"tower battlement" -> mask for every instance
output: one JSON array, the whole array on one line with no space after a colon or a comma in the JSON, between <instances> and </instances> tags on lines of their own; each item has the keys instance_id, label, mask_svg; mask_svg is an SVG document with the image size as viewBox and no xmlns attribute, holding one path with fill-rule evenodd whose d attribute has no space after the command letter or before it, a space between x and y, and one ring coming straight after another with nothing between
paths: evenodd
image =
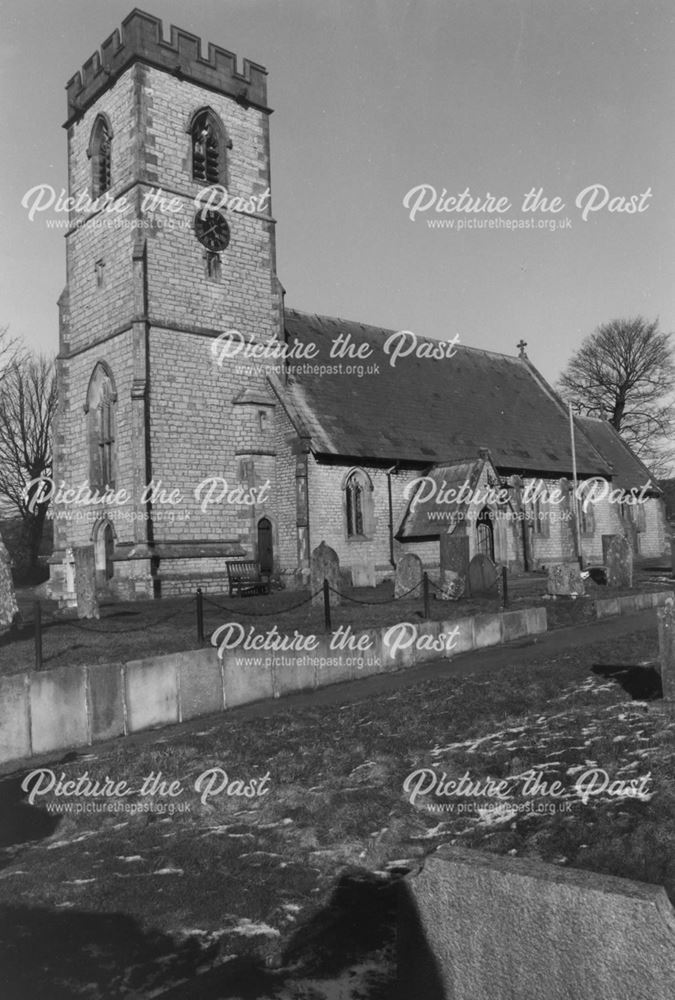
<instances>
[{"instance_id":1,"label":"tower battlement","mask_svg":"<svg viewBox=\"0 0 675 1000\"><path fill-rule=\"evenodd\" d=\"M211 43L208 44L208 57L202 57L200 38L172 25L170 31L170 40L164 40L161 20L135 8L122 23L121 32L118 28L102 43L101 49L93 54L66 84L68 117L64 127L69 127L134 62L140 61L212 90L228 95L243 103L268 111L266 89L266 68L244 58L242 73L238 72L236 55Z\"/></svg>"}]
</instances>

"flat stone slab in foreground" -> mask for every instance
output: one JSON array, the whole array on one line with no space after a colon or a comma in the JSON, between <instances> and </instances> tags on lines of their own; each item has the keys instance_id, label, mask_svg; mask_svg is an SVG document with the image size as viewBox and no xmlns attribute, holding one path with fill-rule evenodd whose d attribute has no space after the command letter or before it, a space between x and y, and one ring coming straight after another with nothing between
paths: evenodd
<instances>
[{"instance_id":1,"label":"flat stone slab in foreground","mask_svg":"<svg viewBox=\"0 0 675 1000\"><path fill-rule=\"evenodd\" d=\"M405 880L400 936L400 978L404 996L423 996L429 1000L672 1000L675 996L675 912L662 888L625 879L447 846L426 858L422 872Z\"/></svg>"}]
</instances>

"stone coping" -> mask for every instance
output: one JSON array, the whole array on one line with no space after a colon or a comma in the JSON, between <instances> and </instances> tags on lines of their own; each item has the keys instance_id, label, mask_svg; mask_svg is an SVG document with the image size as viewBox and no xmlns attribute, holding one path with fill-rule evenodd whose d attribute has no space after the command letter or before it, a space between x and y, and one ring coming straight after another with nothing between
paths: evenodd
<instances>
[{"instance_id":1,"label":"stone coping","mask_svg":"<svg viewBox=\"0 0 675 1000\"><path fill-rule=\"evenodd\" d=\"M598 599L595 603L596 609L596 617L599 619L612 616L633 613L653 607L662 607L668 598L675 598L675 589L664 591L658 591Z\"/></svg>"},{"instance_id":2,"label":"stone coping","mask_svg":"<svg viewBox=\"0 0 675 1000\"><path fill-rule=\"evenodd\" d=\"M455 621L406 623L354 633L352 649L339 649L335 644L336 633L317 636L312 651L265 651L227 649L221 660L214 646L114 664L80 665L0 677L0 764L93 743L226 710L236 706L400 669L547 631L546 609L540 607L462 618Z\"/></svg>"},{"instance_id":3,"label":"stone coping","mask_svg":"<svg viewBox=\"0 0 675 1000\"><path fill-rule=\"evenodd\" d=\"M176 723L253 702L408 668L415 665L547 632L546 608L539 607L471 616L452 621L404 623L355 633L352 640L361 642L361 649L339 649L334 646L335 633L317 636L313 651L264 651L229 649L220 660L213 646L114 664L81 665L0 677L0 764L99 742L138 731ZM598 600L596 610L598 619L663 605L673 591Z\"/></svg>"}]
</instances>

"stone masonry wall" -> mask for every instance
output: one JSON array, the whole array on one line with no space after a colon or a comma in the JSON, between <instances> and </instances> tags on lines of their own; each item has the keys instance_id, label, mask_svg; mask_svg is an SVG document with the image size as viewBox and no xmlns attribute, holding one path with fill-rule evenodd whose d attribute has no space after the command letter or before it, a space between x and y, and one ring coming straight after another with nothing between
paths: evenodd
<instances>
[{"instance_id":1,"label":"stone masonry wall","mask_svg":"<svg viewBox=\"0 0 675 1000\"><path fill-rule=\"evenodd\" d=\"M132 510L110 510L117 546L146 539L137 521L146 515L133 488L145 450L132 416L132 394L145 390L151 477L169 490L179 489L183 497L180 507L154 505L154 536L159 542L238 539L251 559L255 556L258 517L269 516L273 524L275 552L279 552L279 519L275 514L276 444L273 414L263 427L256 406L234 404L245 388L267 395L263 378L246 359L227 359L218 368L210 349L218 334L232 328L249 338L265 340L279 332L280 302L275 273L274 226L269 198L258 216L225 209L231 232L230 246L221 254L219 276L208 275L204 248L194 235L195 199L204 185L192 180L189 126L195 111L208 106L220 117L230 149L225 150L229 195L261 195L270 185L268 125L265 112L138 62L134 64L68 128L69 179L71 196L91 191L91 161L87 152L97 114L104 113L112 129L111 195L129 202L124 214L100 211L79 216L67 239L67 307L62 331L56 479L77 487L90 477L85 404L88 383L99 359L107 362L117 389L115 446L116 466L115 488L133 492ZM229 484L258 488L270 479L269 501L257 506L218 504L203 512L193 494L198 483L208 476L223 476ZM57 510L57 549L91 540L94 511ZM174 201L175 213L141 211L142 200L153 188ZM141 273L133 260L145 246ZM132 570L115 563L116 577ZM141 359L147 346L147 372ZM195 567L181 560L175 566Z\"/></svg>"}]
</instances>

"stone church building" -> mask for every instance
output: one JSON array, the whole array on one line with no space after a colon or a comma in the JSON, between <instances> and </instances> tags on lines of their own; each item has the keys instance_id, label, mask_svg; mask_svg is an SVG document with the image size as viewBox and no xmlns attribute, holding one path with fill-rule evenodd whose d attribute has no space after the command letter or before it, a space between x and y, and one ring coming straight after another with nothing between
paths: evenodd
<instances>
[{"instance_id":1,"label":"stone church building","mask_svg":"<svg viewBox=\"0 0 675 1000\"><path fill-rule=\"evenodd\" d=\"M618 504L606 495L576 513L570 489L573 466L567 410L524 353L508 356L289 309L277 274L270 166L269 114L265 69L210 43L205 56L198 38L174 27L166 40L159 20L135 9L67 84L68 170L72 208L66 240L67 284L60 300L59 396L54 481L63 487L53 502L55 541L50 587L55 594L64 587L67 549L93 543L100 583L122 597L160 596L224 586L227 561L248 558L292 586L307 580L311 552L322 540L334 548L355 584L373 584L391 575L402 553L416 551L431 570L439 564L439 534L452 529L469 533L471 553L484 551L516 572L579 557L600 563L602 534L622 532L643 556L657 555L666 548L666 529L658 492L647 489L640 505ZM596 476L628 498L647 485L649 473L605 422L578 418L575 428L577 474L582 483Z\"/></svg>"}]
</instances>

